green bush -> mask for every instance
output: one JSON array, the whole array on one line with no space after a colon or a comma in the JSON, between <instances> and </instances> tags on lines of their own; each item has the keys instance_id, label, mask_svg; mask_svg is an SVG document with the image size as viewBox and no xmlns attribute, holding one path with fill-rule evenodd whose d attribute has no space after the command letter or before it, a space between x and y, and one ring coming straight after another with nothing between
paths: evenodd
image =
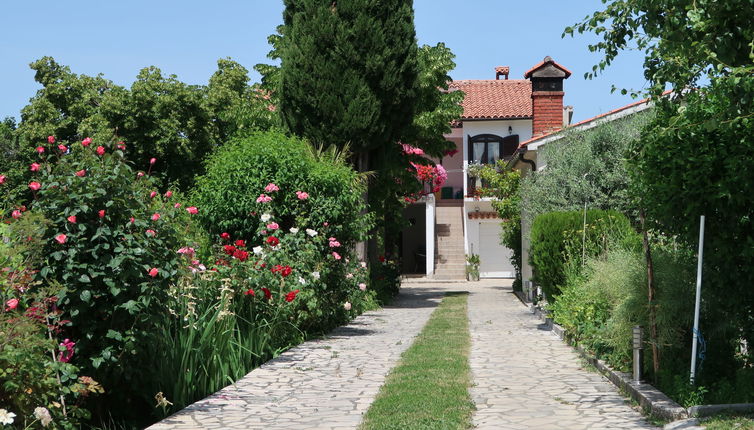
<instances>
[{"instance_id":1,"label":"green bush","mask_svg":"<svg viewBox=\"0 0 754 430\"><path fill-rule=\"evenodd\" d=\"M540 215L535 219L531 229L530 264L532 264L534 272L533 280L541 286L548 301L555 302L565 281L566 267L569 263L579 268L582 264L582 255L595 256L605 252L614 241L625 242L624 246L636 246L638 240L627 218L617 211L588 210L586 214L586 226L583 211L561 212L553 212ZM582 239L585 233L586 239Z\"/></svg>"},{"instance_id":2,"label":"green bush","mask_svg":"<svg viewBox=\"0 0 754 430\"><path fill-rule=\"evenodd\" d=\"M235 140L218 149L209 159L206 174L198 179L193 199L203 208L201 218L208 230L216 235L226 231L233 236L252 241L261 240L259 215L274 212L282 229L286 230L294 226L318 229L329 225L330 234L338 238L340 242L348 246L365 239L372 222L372 216L367 213L364 201L365 189L357 174L343 161L316 157L305 141L276 132L256 132L247 137ZM274 184L281 191L265 191L268 184ZM272 199L268 203L258 201L262 195ZM309 197L302 200L296 192L305 192Z\"/></svg>"}]
</instances>

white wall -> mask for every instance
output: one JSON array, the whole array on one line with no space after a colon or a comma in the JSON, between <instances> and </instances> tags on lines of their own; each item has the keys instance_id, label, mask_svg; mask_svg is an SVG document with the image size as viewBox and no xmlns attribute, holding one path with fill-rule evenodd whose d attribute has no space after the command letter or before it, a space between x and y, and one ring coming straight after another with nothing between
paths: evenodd
<instances>
[{"instance_id":1,"label":"white wall","mask_svg":"<svg viewBox=\"0 0 754 430\"><path fill-rule=\"evenodd\" d=\"M500 242L500 238L498 234L492 235L495 237L480 237L480 224L491 224L499 226L501 222L500 218L488 219L469 219L468 214L476 211L477 206L480 212L496 212L489 201L475 201L467 200L464 205L465 241L466 254L480 254L481 245L481 241L487 242L492 241L496 244ZM500 252L495 252L493 258L502 260L500 265L505 266L502 270L490 271L480 271L480 276L488 278L507 278L516 276L512 268L507 268L509 262L503 260L510 257L512 251L501 246Z\"/></svg>"}]
</instances>

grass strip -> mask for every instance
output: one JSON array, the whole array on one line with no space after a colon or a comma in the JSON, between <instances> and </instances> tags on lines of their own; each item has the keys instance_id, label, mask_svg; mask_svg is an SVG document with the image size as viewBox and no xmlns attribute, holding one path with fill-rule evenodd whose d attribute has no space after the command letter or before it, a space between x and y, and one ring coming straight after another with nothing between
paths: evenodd
<instances>
[{"instance_id":1,"label":"grass strip","mask_svg":"<svg viewBox=\"0 0 754 430\"><path fill-rule=\"evenodd\" d=\"M475 407L468 392L471 382L471 374L468 360L470 349L469 321L467 315L467 293L447 293L444 298L410 348L404 352L397 366L391 371L372 405L365 415L360 430L383 429L468 429L472 427L471 416Z\"/></svg>"},{"instance_id":2,"label":"grass strip","mask_svg":"<svg viewBox=\"0 0 754 430\"><path fill-rule=\"evenodd\" d=\"M728 430L732 429L739 430L754 430L754 415L736 416L721 415L716 417L702 419L700 424L706 426L707 430Z\"/></svg>"}]
</instances>

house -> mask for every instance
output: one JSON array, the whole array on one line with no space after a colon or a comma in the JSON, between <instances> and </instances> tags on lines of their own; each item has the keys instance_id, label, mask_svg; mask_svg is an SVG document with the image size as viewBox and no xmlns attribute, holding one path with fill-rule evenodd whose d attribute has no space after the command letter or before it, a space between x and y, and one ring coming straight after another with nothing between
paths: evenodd
<instances>
[{"instance_id":1,"label":"house","mask_svg":"<svg viewBox=\"0 0 754 430\"><path fill-rule=\"evenodd\" d=\"M511 251L500 244L501 221L488 198L479 198L475 191L481 183L469 175L469 164L493 164L498 160L519 157L524 165L531 161L519 149L522 143L562 128L570 122L572 108L563 106L563 82L571 75L570 71L548 56L544 60L524 73L524 79L509 79L509 67L495 67L495 79L452 81L450 91L459 90L465 93L462 118L452 125L452 132L445 137L455 144L457 153L436 161L448 171L448 178L441 191L435 195L429 195L404 210L410 225L404 230L401 247L404 273L419 273L438 279L465 279L465 255L476 254L480 256L480 277L497 278L515 277L510 259Z\"/></svg>"}]
</instances>

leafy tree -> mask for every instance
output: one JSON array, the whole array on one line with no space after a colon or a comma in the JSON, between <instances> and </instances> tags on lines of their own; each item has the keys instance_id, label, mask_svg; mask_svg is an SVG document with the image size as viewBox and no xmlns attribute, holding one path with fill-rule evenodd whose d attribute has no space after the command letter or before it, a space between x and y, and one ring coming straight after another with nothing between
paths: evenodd
<instances>
[{"instance_id":1,"label":"leafy tree","mask_svg":"<svg viewBox=\"0 0 754 430\"><path fill-rule=\"evenodd\" d=\"M752 74L754 54L751 45L754 35L754 26L751 19L754 14L754 3L748 0L729 0L722 2L711 0L603 0L607 4L604 10L595 12L574 26L566 28L564 34L591 32L601 36L602 40L589 46L590 51L604 53L604 57L585 77L593 77L611 64L622 50L634 48L641 50L645 53L644 67L646 79L651 83L650 91L657 96L669 85L678 90L696 86L702 78L735 74Z\"/></svg>"},{"instance_id":2,"label":"leafy tree","mask_svg":"<svg viewBox=\"0 0 754 430\"><path fill-rule=\"evenodd\" d=\"M280 108L284 124L293 132L319 145L335 145L342 148L349 142L354 152L374 151L374 156L379 157L380 150L395 143L412 121L417 97L416 84L418 64L412 2L405 0L376 1L372 0L354 0L326 3L316 0L285 0L283 39L279 48L282 61L280 81Z\"/></svg>"}]
</instances>

